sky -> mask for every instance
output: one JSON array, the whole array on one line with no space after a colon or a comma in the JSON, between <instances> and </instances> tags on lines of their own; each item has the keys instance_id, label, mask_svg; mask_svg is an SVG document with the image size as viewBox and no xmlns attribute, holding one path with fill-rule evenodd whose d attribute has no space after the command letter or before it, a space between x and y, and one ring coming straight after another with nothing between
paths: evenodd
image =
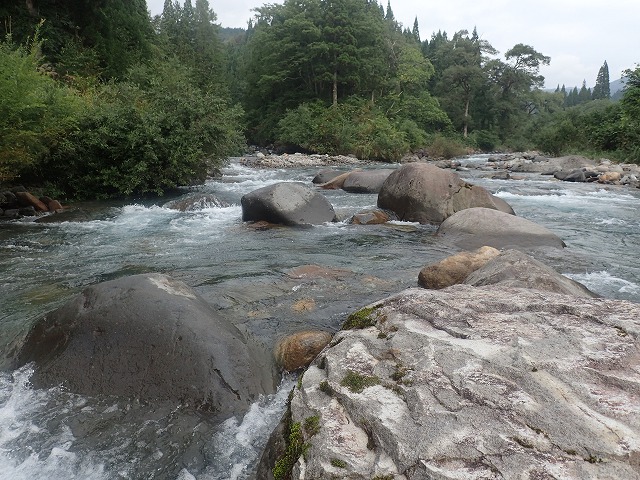
<instances>
[{"instance_id":1,"label":"sky","mask_svg":"<svg viewBox=\"0 0 640 480\"><path fill-rule=\"evenodd\" d=\"M611 81L620 78L623 70L640 65L640 0L535 0L448 0L444 1L416 0L391 0L391 7L397 21L410 28L417 16L422 41L431 37L432 33L439 30L446 31L450 39L455 32L464 29L472 31L475 26L480 37L488 42L499 51L502 58L505 52L518 43L529 45L544 55L551 57L551 65L542 67L540 72L545 78L545 87L552 88L564 84L567 88L580 87L585 79L588 87L593 87L600 67L607 61ZM245 27L253 14L252 9L267 3L282 3L283 0L264 2L257 0L209 0L210 6L217 15L219 23L224 27ZM164 0L146 0L152 16L161 13ZM386 9L387 0L381 0Z\"/></svg>"}]
</instances>

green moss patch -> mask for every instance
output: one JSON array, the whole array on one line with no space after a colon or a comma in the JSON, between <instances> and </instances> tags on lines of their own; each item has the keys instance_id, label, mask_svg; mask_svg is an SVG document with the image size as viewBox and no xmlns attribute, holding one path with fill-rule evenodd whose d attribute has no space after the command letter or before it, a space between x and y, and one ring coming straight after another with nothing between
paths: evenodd
<instances>
[{"instance_id":1,"label":"green moss patch","mask_svg":"<svg viewBox=\"0 0 640 480\"><path fill-rule=\"evenodd\" d=\"M376 325L378 316L375 312L383 305L374 305L376 306L363 308L351 314L344 323L341 330L362 329Z\"/></svg>"},{"instance_id":2,"label":"green moss patch","mask_svg":"<svg viewBox=\"0 0 640 480\"><path fill-rule=\"evenodd\" d=\"M379 378L377 376L373 376L365 375L349 370L341 382L341 385L346 387L350 390L355 393L361 393L364 389L381 383Z\"/></svg>"}]
</instances>

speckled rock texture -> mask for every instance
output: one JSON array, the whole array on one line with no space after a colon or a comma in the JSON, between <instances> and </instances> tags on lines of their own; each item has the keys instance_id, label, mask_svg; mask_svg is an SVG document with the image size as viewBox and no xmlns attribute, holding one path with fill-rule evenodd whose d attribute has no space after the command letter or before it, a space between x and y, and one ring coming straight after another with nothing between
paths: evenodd
<instances>
[{"instance_id":1,"label":"speckled rock texture","mask_svg":"<svg viewBox=\"0 0 640 480\"><path fill-rule=\"evenodd\" d=\"M306 453L299 457L292 470L292 479L350 478L354 479L640 479L640 305L628 302L572 296L512 287L456 285L442 290L409 289L376 304L366 312L371 327L339 332L304 375L290 402L291 422L302 425Z\"/></svg>"}]
</instances>

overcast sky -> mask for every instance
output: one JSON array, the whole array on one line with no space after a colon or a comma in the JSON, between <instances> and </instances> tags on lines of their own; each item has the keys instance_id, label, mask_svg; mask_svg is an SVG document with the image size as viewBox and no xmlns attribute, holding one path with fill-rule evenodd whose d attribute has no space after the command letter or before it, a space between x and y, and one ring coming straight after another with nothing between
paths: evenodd
<instances>
[{"instance_id":1,"label":"overcast sky","mask_svg":"<svg viewBox=\"0 0 640 480\"><path fill-rule=\"evenodd\" d=\"M547 88L564 84L568 87L580 86L585 79L588 87L593 87L599 68L607 61L612 81L619 78L625 68L634 68L640 61L640 0L538 0L534 1L526 0L391 0L391 6L395 16L406 27L411 28L417 15L422 40L429 38L434 31L441 30L446 31L450 37L458 30L465 29L472 31L475 25L481 38L492 44L502 55L517 43L527 44L551 58L551 64L541 69ZM252 9L265 3L282 3L282 0L265 2L257 0L209 0L210 5L217 15L219 23L224 27L245 27L252 14ZM146 0L152 15L161 13L164 0ZM386 9L387 0L381 0Z\"/></svg>"}]
</instances>

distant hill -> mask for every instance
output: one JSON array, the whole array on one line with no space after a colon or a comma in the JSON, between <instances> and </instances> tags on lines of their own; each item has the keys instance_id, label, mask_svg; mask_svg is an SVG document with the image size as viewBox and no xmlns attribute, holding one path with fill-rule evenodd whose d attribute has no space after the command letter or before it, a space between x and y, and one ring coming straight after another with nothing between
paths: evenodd
<instances>
[{"instance_id":1,"label":"distant hill","mask_svg":"<svg viewBox=\"0 0 640 480\"><path fill-rule=\"evenodd\" d=\"M625 77L610 82L610 92L612 100L619 100L622 96L623 91L625 84Z\"/></svg>"},{"instance_id":2,"label":"distant hill","mask_svg":"<svg viewBox=\"0 0 640 480\"><path fill-rule=\"evenodd\" d=\"M619 100L622 96L623 91L625 84L625 77L610 82L610 94L612 100ZM543 90L550 93L555 92L555 88L547 88ZM571 86L572 87L565 86L566 92L570 92L575 87ZM580 85L576 87L580 90Z\"/></svg>"}]
</instances>

